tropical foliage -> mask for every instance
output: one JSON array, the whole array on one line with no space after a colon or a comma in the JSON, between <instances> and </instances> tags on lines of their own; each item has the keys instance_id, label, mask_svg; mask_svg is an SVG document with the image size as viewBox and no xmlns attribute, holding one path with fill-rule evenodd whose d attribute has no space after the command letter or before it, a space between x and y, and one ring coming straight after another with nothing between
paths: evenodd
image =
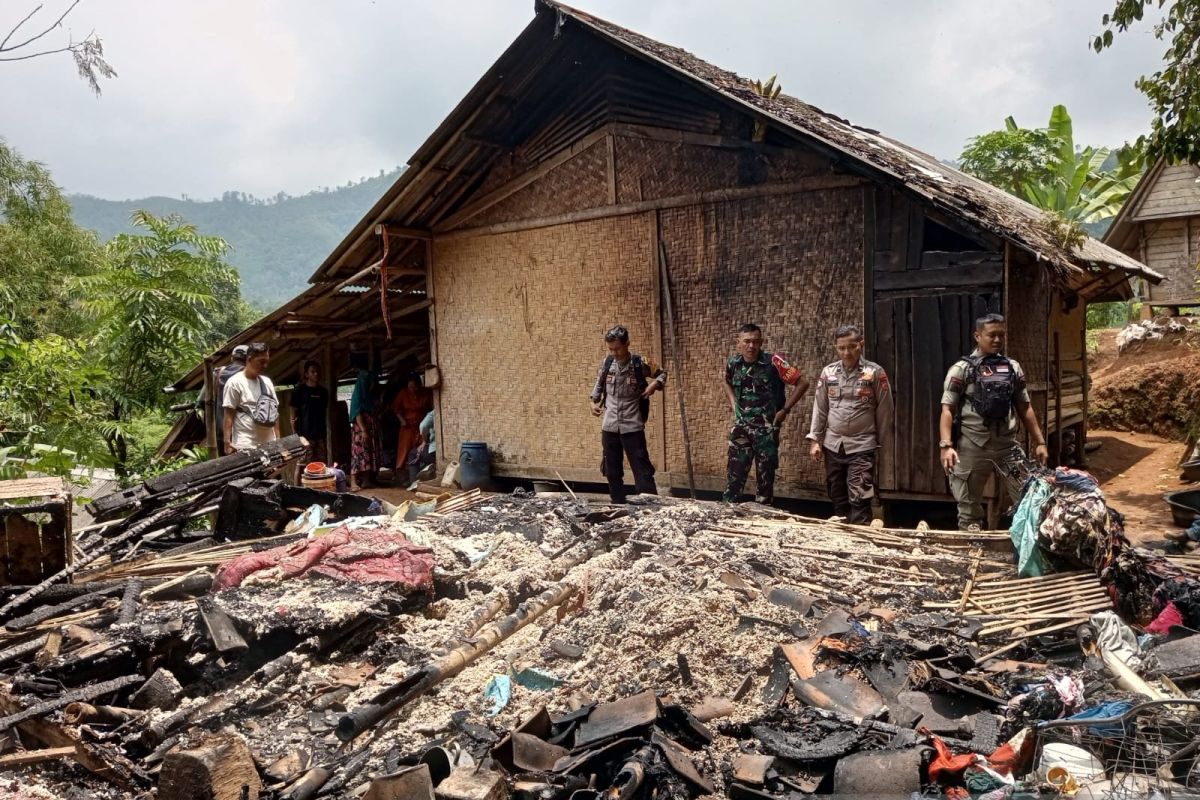
<instances>
[{"instance_id":1,"label":"tropical foliage","mask_svg":"<svg viewBox=\"0 0 1200 800\"><path fill-rule=\"evenodd\" d=\"M160 218L141 210L132 214L133 233L119 235L103 246L74 223L69 206L43 166L22 158L0 140L0 382L0 471L9 474L22 462L43 471L83 465L115 467L121 475L146 466L154 446L166 427L164 386L171 383L205 351L250 323L253 313L240 298L237 275L224 259L229 246L218 237L206 236L178 217Z\"/></svg>"},{"instance_id":2,"label":"tropical foliage","mask_svg":"<svg viewBox=\"0 0 1200 800\"><path fill-rule=\"evenodd\" d=\"M1092 45L1098 54L1115 43L1114 32L1124 32L1143 20L1146 10L1157 8L1162 16L1152 27L1153 35L1159 40L1170 40L1163 58L1164 67L1150 75L1140 77L1135 84L1149 99L1154 112L1150 134L1146 139L1147 158L1152 163L1162 156L1172 162L1183 161L1200 164L1200 14L1200 0L1116 0L1112 12L1102 16L1103 32L1094 38Z\"/></svg>"},{"instance_id":3,"label":"tropical foliage","mask_svg":"<svg viewBox=\"0 0 1200 800\"><path fill-rule=\"evenodd\" d=\"M1064 105L1055 105L1046 128L1022 129L1011 116L1006 119L1004 129L987 133L972 139L961 155L963 169L1072 223L1094 222L1114 216L1136 185L1144 168L1143 151L1136 145L1127 145L1112 152L1109 148L1077 147L1074 140L1072 120Z\"/></svg>"}]
</instances>

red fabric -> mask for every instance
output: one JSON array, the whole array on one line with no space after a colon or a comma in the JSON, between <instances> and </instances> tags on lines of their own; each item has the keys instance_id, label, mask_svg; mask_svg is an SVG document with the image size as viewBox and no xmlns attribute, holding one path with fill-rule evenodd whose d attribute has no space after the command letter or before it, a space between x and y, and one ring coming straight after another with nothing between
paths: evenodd
<instances>
[{"instance_id":1,"label":"red fabric","mask_svg":"<svg viewBox=\"0 0 1200 800\"><path fill-rule=\"evenodd\" d=\"M928 769L928 775L930 782L939 782L942 777L953 778L958 777L966 768L975 764L978 758L976 754L970 753L959 755L953 755L943 740L930 732L927 728L920 728L919 732L930 737L937 754Z\"/></svg>"},{"instance_id":2,"label":"red fabric","mask_svg":"<svg viewBox=\"0 0 1200 800\"><path fill-rule=\"evenodd\" d=\"M1164 609L1150 624L1146 625L1144 629L1147 633L1163 635L1169 633L1170 628L1176 626L1183 626L1184 622L1181 613L1173 602L1168 602Z\"/></svg>"},{"instance_id":3,"label":"red fabric","mask_svg":"<svg viewBox=\"0 0 1200 800\"><path fill-rule=\"evenodd\" d=\"M376 582L397 583L412 591L432 591L433 551L410 543L403 534L379 529L350 529L342 527L316 539L300 541L260 553L252 553L230 560L219 569L213 584L213 592L240 585L250 575L263 569L278 568L283 578L295 578L311 572L342 580L367 583Z\"/></svg>"}]
</instances>

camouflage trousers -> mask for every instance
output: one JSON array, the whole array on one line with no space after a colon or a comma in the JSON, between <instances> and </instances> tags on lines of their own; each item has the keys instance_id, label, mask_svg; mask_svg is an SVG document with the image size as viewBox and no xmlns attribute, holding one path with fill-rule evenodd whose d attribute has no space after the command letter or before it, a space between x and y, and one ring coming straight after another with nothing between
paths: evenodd
<instances>
[{"instance_id":1,"label":"camouflage trousers","mask_svg":"<svg viewBox=\"0 0 1200 800\"><path fill-rule=\"evenodd\" d=\"M823 446L823 459L826 475L827 489L833 505L835 515L840 516L855 524L868 525L872 522L872 501L874 497L874 478L876 455L873 450L849 454L836 452Z\"/></svg>"},{"instance_id":2,"label":"camouflage trousers","mask_svg":"<svg viewBox=\"0 0 1200 800\"><path fill-rule=\"evenodd\" d=\"M758 499L765 503L773 503L773 488L779 456L779 429L773 426L752 426L737 422L731 430L728 445L727 487L722 498L727 502L738 502L748 477L752 460L755 467Z\"/></svg>"}]
</instances>

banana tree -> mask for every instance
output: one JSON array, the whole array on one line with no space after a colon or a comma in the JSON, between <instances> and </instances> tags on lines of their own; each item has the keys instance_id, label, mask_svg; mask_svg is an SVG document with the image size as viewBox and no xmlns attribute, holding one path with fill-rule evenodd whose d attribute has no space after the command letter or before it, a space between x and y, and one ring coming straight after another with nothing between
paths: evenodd
<instances>
[{"instance_id":1,"label":"banana tree","mask_svg":"<svg viewBox=\"0 0 1200 800\"><path fill-rule=\"evenodd\" d=\"M1114 169L1104 169L1112 154L1108 147L1077 149L1074 143L1072 121L1064 105L1056 105L1052 111L1046 131L1057 146L1049 165L1050 171L1035 181L1026 182L1021 188L1026 199L1040 208L1055 211L1067 219L1079 222L1093 222L1116 215L1124 201L1136 186L1141 174L1141 160L1131 148L1122 148L1118 155L1118 166Z\"/></svg>"},{"instance_id":2,"label":"banana tree","mask_svg":"<svg viewBox=\"0 0 1200 800\"><path fill-rule=\"evenodd\" d=\"M1125 146L1113 151L1108 148L1076 148L1071 118L1063 105L1056 105L1045 128L1027 129L1019 127L1011 116L1006 119L1004 129L974 137L963 151L961 165L964 170L1073 223L1095 222L1115 215L1136 185L1144 167L1144 152L1137 146ZM1116 166L1109 166L1115 156Z\"/></svg>"}]
</instances>

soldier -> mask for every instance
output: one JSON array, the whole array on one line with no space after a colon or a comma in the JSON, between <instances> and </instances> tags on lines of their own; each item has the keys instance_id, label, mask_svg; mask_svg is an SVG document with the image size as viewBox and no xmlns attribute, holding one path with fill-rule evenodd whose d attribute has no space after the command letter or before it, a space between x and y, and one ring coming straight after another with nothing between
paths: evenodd
<instances>
[{"instance_id":1,"label":"soldier","mask_svg":"<svg viewBox=\"0 0 1200 800\"><path fill-rule=\"evenodd\" d=\"M841 325L835 332L835 347L840 359L825 367L820 373L815 391L811 427L807 439L811 440L810 456L816 461L824 461L828 491L834 507L834 513L856 524L869 525L872 518L877 453L890 444L894 406L888 377L882 367L862 357L863 335L856 325Z\"/></svg>"},{"instance_id":2,"label":"soldier","mask_svg":"<svg viewBox=\"0 0 1200 800\"><path fill-rule=\"evenodd\" d=\"M982 494L989 475L996 471L1014 503L1018 500L1023 482L1016 467L1026 456L1016 442L1018 416L1035 446L1035 457L1044 466L1047 460L1048 451L1030 399L1023 370L1017 362L1003 356L1006 328L1004 316L992 313L977 318L974 331L975 351L953 364L946 375L941 403L940 436L941 463L948 476L951 491L958 504L958 526L962 530L979 529L983 523ZM952 439L956 418L960 427L958 442Z\"/></svg>"},{"instance_id":3,"label":"soldier","mask_svg":"<svg viewBox=\"0 0 1200 800\"><path fill-rule=\"evenodd\" d=\"M774 501L773 488L779 453L779 432L791 409L807 390L808 382L795 369L795 388L789 397L772 355L763 351L764 335L756 324L746 323L738 330L737 354L727 361L724 388L733 410L734 420L728 443L727 486L723 496L725 502L737 502L748 478L752 458L755 464L758 502L768 505Z\"/></svg>"},{"instance_id":4,"label":"soldier","mask_svg":"<svg viewBox=\"0 0 1200 800\"><path fill-rule=\"evenodd\" d=\"M655 470L648 453L644 429L649 410L649 397L665 385L666 372L654 364L630 352L628 330L617 325L604 335L609 352L601 367L591 395L592 411L595 416L602 416L602 454L601 470L608 481L611 500L615 503L624 503L626 498L623 462L627 456L634 476L636 492L643 494L657 494L654 478Z\"/></svg>"}]
</instances>

